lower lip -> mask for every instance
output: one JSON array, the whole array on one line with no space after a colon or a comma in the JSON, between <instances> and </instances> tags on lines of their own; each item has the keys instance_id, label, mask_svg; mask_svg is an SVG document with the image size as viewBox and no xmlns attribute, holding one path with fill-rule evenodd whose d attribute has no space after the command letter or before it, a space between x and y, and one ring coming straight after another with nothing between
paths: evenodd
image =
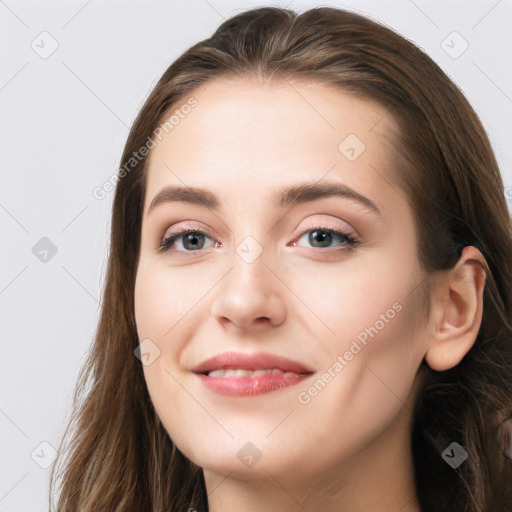
<instances>
[{"instance_id":1,"label":"lower lip","mask_svg":"<svg viewBox=\"0 0 512 512\"><path fill-rule=\"evenodd\" d=\"M207 388L221 395L234 396L252 396L267 393L292 386L302 381L310 376L289 372L278 374L272 374L254 377L212 377L202 374L196 374Z\"/></svg>"}]
</instances>

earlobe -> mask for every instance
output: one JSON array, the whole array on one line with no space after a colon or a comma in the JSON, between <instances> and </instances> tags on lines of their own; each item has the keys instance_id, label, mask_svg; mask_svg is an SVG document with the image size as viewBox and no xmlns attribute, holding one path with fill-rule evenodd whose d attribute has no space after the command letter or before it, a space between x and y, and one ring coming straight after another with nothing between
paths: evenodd
<instances>
[{"instance_id":1,"label":"earlobe","mask_svg":"<svg viewBox=\"0 0 512 512\"><path fill-rule=\"evenodd\" d=\"M444 371L456 366L470 350L476 340L481 324L483 312L483 295L486 277L486 264L485 259L479 250L472 246L466 246L463 250L458 262L452 270L448 271L444 278L439 281L434 299L437 302L432 309L433 316L430 320L434 325L431 330L428 349L424 359L433 370Z\"/></svg>"}]
</instances>

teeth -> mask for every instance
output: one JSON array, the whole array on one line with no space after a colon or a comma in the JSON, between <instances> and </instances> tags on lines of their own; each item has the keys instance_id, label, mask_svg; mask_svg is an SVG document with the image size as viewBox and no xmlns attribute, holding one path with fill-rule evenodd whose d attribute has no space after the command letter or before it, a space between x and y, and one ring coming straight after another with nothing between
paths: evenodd
<instances>
[{"instance_id":1,"label":"teeth","mask_svg":"<svg viewBox=\"0 0 512 512\"><path fill-rule=\"evenodd\" d=\"M209 371L208 376L213 377L217 377L224 376L225 371L223 370L216 370L211 372L210 373Z\"/></svg>"},{"instance_id":2,"label":"teeth","mask_svg":"<svg viewBox=\"0 0 512 512\"><path fill-rule=\"evenodd\" d=\"M273 370L257 370L250 373L254 376L261 376L271 374ZM278 369L277 371L279 371Z\"/></svg>"},{"instance_id":3,"label":"teeth","mask_svg":"<svg viewBox=\"0 0 512 512\"><path fill-rule=\"evenodd\" d=\"M237 378L248 377L255 377L273 374L283 374L282 370L276 369L269 369L261 370L263 369L253 371L241 369L230 369L226 370L222 369L218 369L210 372L208 374L209 377L227 377L225 378L233 377Z\"/></svg>"},{"instance_id":4,"label":"teeth","mask_svg":"<svg viewBox=\"0 0 512 512\"><path fill-rule=\"evenodd\" d=\"M235 377L246 377L250 376L253 372L248 370L245 370L239 369L235 371Z\"/></svg>"}]
</instances>

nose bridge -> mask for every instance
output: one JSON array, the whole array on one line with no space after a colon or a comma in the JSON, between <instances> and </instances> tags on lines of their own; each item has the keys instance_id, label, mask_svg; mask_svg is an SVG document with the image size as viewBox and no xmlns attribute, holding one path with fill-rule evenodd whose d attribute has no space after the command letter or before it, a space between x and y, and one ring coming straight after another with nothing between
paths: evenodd
<instances>
[{"instance_id":1,"label":"nose bridge","mask_svg":"<svg viewBox=\"0 0 512 512\"><path fill-rule=\"evenodd\" d=\"M260 267L265 260L262 256L265 251L263 245L252 235L247 235L235 248L235 252L238 257L245 263L250 266L257 262Z\"/></svg>"},{"instance_id":2,"label":"nose bridge","mask_svg":"<svg viewBox=\"0 0 512 512\"><path fill-rule=\"evenodd\" d=\"M211 310L211 314L223 323L229 322L241 328L247 328L261 324L263 320L274 325L281 323L285 316L285 308L274 277L267 267L271 256L270 251L265 249L255 236L247 235L234 248L230 261L231 270L225 277L214 298Z\"/></svg>"},{"instance_id":3,"label":"nose bridge","mask_svg":"<svg viewBox=\"0 0 512 512\"><path fill-rule=\"evenodd\" d=\"M255 203L238 198L231 200L230 204L233 209L234 213L231 225L232 233L231 242L234 246L234 252L231 256L230 264L234 267L231 273L239 282L248 284L257 275L261 280L267 271L264 264L269 264L272 257L269 244L271 232L266 232L266 226L263 211L258 214L257 205L262 201L253 195L252 199ZM243 193L242 197L246 198L249 193ZM263 285L263 281L258 284Z\"/></svg>"},{"instance_id":4,"label":"nose bridge","mask_svg":"<svg viewBox=\"0 0 512 512\"><path fill-rule=\"evenodd\" d=\"M253 303L263 296L271 292L267 282L269 272L266 266L271 255L257 239L252 235L246 235L234 248L231 260L232 269L229 284L232 292L243 295L242 299L248 304L250 303L249 294Z\"/></svg>"}]
</instances>

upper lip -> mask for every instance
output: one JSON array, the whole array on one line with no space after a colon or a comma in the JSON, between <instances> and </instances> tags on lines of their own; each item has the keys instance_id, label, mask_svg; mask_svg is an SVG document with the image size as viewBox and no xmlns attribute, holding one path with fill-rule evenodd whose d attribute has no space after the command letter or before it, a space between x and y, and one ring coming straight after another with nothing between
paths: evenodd
<instances>
[{"instance_id":1,"label":"upper lip","mask_svg":"<svg viewBox=\"0 0 512 512\"><path fill-rule=\"evenodd\" d=\"M192 370L196 373L206 374L212 371L222 369L264 370L265 369L278 369L284 372L293 372L299 374L308 374L313 373L313 370L302 364L284 357L262 352L247 354L236 352L226 352L206 360Z\"/></svg>"}]
</instances>

